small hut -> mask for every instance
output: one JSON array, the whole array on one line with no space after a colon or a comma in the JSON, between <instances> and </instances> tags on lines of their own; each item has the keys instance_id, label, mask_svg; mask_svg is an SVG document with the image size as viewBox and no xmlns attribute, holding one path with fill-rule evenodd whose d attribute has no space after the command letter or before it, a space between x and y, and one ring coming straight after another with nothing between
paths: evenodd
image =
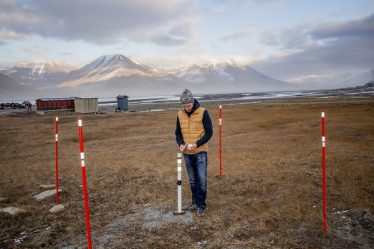
<instances>
[{"instance_id":1,"label":"small hut","mask_svg":"<svg viewBox=\"0 0 374 249\"><path fill-rule=\"evenodd\" d=\"M67 98L40 98L36 100L36 104L37 108L38 111L53 110L63 110L74 109L74 99L73 97L69 97Z\"/></svg>"},{"instance_id":2,"label":"small hut","mask_svg":"<svg viewBox=\"0 0 374 249\"><path fill-rule=\"evenodd\" d=\"M97 113L98 111L98 98L75 98L74 100L75 112L78 113Z\"/></svg>"},{"instance_id":3,"label":"small hut","mask_svg":"<svg viewBox=\"0 0 374 249\"><path fill-rule=\"evenodd\" d=\"M117 111L128 111L128 96L124 95L120 95L116 97L117 99Z\"/></svg>"}]
</instances>

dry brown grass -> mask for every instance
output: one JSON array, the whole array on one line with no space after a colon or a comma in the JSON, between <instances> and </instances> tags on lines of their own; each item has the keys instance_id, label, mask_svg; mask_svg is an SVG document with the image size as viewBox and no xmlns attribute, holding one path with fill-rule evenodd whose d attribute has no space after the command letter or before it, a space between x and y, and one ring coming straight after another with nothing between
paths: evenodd
<instances>
[{"instance_id":1,"label":"dry brown grass","mask_svg":"<svg viewBox=\"0 0 374 249\"><path fill-rule=\"evenodd\" d=\"M120 244L109 244L104 248L198 248L197 242L207 240L206 248L352 248L358 246L335 236L336 227L329 219L327 236L322 235L321 206L320 108L326 109L327 155L327 184L328 218L332 219L334 210L368 209L373 213L374 181L374 105L371 100L354 103L331 103L323 105L316 103L301 105L299 99L296 104L278 102L262 104L224 105L223 136L223 152L224 180L217 179L218 169L218 114L217 105L210 103L208 107L215 126L215 133L210 143L207 214L203 222L178 225L172 224L159 228L141 228L141 224L116 231L112 234ZM15 206L27 209L27 213L14 217L0 213L0 248L58 248L73 242L84 246L84 223L76 116L60 116L60 170L62 194L60 200L67 209L60 214L50 214L47 210L54 205L53 198L38 203L31 197L41 191L39 184L54 183L54 117L31 115L0 116L0 196L9 198L0 207ZM98 236L104 227L125 216L143 208L145 204L157 209L172 210L176 205L176 145L174 136L176 109L170 111L154 113L126 113L83 116L88 186L92 228L93 234ZM187 175L183 171L184 203L190 199ZM21 232L26 232L27 238L17 246L12 239L20 237ZM48 228L49 233L41 235Z\"/></svg>"}]
</instances>

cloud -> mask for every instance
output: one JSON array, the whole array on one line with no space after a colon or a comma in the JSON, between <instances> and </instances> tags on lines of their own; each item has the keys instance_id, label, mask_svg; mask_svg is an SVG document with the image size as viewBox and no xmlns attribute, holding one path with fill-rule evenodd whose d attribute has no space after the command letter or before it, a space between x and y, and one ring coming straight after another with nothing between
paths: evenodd
<instances>
[{"instance_id":1,"label":"cloud","mask_svg":"<svg viewBox=\"0 0 374 249\"><path fill-rule=\"evenodd\" d=\"M156 0L152 1L140 0L135 1L129 0L108 0L104 1L98 0L66 0L62 1L58 0L49 0L29 1L21 3L13 0L2 0L0 3L0 29L23 35L35 34L45 37L61 38L67 40L81 40L96 44L115 43L126 39L141 42L152 42L162 45L168 46L172 44L177 44L188 39L192 32L196 19L192 17L196 16L195 1L179 0ZM177 39L172 35L173 31L178 29L186 31ZM151 35L139 36L139 30Z\"/></svg>"},{"instance_id":2,"label":"cloud","mask_svg":"<svg viewBox=\"0 0 374 249\"><path fill-rule=\"evenodd\" d=\"M279 0L243 0L245 1L241 0L234 0L236 1L230 0L209 0L212 2L216 3L237 2L241 3L244 2L252 3L257 4L265 4L273 2L277 2Z\"/></svg>"},{"instance_id":3,"label":"cloud","mask_svg":"<svg viewBox=\"0 0 374 249\"><path fill-rule=\"evenodd\" d=\"M44 18L40 16L31 8L21 5L17 6L16 2L12 0L0 0L0 29L3 34L13 34L13 36L23 36L24 34L32 32L34 26L42 23ZM7 38L12 38L11 36Z\"/></svg>"},{"instance_id":4,"label":"cloud","mask_svg":"<svg viewBox=\"0 0 374 249\"><path fill-rule=\"evenodd\" d=\"M304 26L299 27L292 29L288 29L278 32L272 32L266 31L261 33L262 43L269 46L273 46L278 47L282 49L304 49L313 46L316 42L310 37L308 29Z\"/></svg>"},{"instance_id":5,"label":"cloud","mask_svg":"<svg viewBox=\"0 0 374 249\"><path fill-rule=\"evenodd\" d=\"M216 14L222 13L226 10L222 7L218 7L220 8L216 8L210 9L210 12Z\"/></svg>"},{"instance_id":6,"label":"cloud","mask_svg":"<svg viewBox=\"0 0 374 249\"><path fill-rule=\"evenodd\" d=\"M256 35L256 30L254 29L248 28L250 29L244 29L240 31L227 34L221 37L220 36L220 40L225 42L230 41L235 41L241 39L247 38Z\"/></svg>"},{"instance_id":7,"label":"cloud","mask_svg":"<svg viewBox=\"0 0 374 249\"><path fill-rule=\"evenodd\" d=\"M35 46L33 47L27 47L23 48L23 51L30 54L35 55L39 55L44 53L45 51L46 50L39 47L35 47Z\"/></svg>"},{"instance_id":8,"label":"cloud","mask_svg":"<svg viewBox=\"0 0 374 249\"><path fill-rule=\"evenodd\" d=\"M343 78L347 75L357 75L364 71L368 72L374 68L374 33L373 14L357 19L339 23L335 22L322 23L314 26L306 25L276 33L263 33L263 43L267 45L279 47L282 51L293 50L293 53L286 53L281 56L272 56L266 59L253 63L254 67L273 77L287 81L308 82L316 82L328 84L335 80L340 77Z\"/></svg>"},{"instance_id":9,"label":"cloud","mask_svg":"<svg viewBox=\"0 0 374 249\"><path fill-rule=\"evenodd\" d=\"M295 48L303 49L326 44L326 43L337 39L352 38L366 39L367 38L374 38L374 14L344 22L336 22L322 23L314 26L305 24L304 25L300 25L292 29L288 29L277 32L262 32L261 34L263 43L270 46L275 46L286 49Z\"/></svg>"},{"instance_id":10,"label":"cloud","mask_svg":"<svg viewBox=\"0 0 374 249\"><path fill-rule=\"evenodd\" d=\"M348 37L357 37L355 36L361 37L365 36L374 38L374 14L353 20L348 21L344 22L339 22L327 23L320 25L310 32L310 35L315 39L341 38Z\"/></svg>"},{"instance_id":11,"label":"cloud","mask_svg":"<svg viewBox=\"0 0 374 249\"><path fill-rule=\"evenodd\" d=\"M20 34L13 31L8 31L10 30L2 29L4 30L0 30L0 38L3 39L12 40L16 40L25 38L25 35Z\"/></svg>"}]
</instances>

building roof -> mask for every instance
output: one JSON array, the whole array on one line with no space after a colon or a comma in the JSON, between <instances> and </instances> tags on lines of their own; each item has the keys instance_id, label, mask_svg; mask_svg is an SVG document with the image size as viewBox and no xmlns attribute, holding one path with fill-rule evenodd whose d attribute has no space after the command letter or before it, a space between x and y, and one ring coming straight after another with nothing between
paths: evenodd
<instances>
[{"instance_id":1,"label":"building roof","mask_svg":"<svg viewBox=\"0 0 374 249\"><path fill-rule=\"evenodd\" d=\"M64 98L40 98L35 100L38 101L58 101L69 100L73 100L76 98L74 97L66 97Z\"/></svg>"}]
</instances>

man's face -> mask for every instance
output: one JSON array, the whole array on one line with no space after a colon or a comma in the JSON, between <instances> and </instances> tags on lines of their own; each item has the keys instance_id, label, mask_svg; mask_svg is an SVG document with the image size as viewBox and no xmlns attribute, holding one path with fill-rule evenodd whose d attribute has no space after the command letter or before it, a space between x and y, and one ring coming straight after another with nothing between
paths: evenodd
<instances>
[{"instance_id":1,"label":"man's face","mask_svg":"<svg viewBox=\"0 0 374 249\"><path fill-rule=\"evenodd\" d=\"M192 111L193 105L193 103L189 103L187 104L182 104L182 108L188 113Z\"/></svg>"}]
</instances>

